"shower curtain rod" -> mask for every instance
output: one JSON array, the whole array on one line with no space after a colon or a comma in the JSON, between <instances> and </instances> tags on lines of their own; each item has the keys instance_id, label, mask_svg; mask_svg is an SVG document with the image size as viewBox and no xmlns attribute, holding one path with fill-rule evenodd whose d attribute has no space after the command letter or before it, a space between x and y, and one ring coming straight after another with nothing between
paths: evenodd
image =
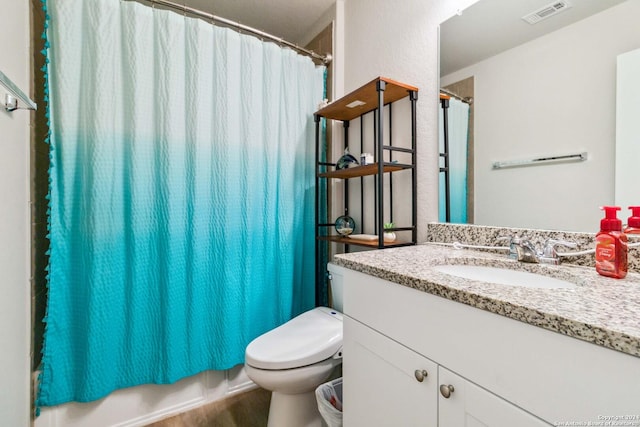
<instances>
[{"instance_id":1,"label":"shower curtain rod","mask_svg":"<svg viewBox=\"0 0 640 427\"><path fill-rule=\"evenodd\" d=\"M284 45L299 52L300 53L322 61L326 65L330 65L333 56L329 53L321 55L278 37L249 26L190 7L185 4L180 4L165 0L147 0L145 1L152 4L158 4L181 12L186 13L228 26L237 30L246 32L263 39L269 40L281 45ZM126 0L129 1L142 1L140 0Z\"/></svg>"}]
</instances>

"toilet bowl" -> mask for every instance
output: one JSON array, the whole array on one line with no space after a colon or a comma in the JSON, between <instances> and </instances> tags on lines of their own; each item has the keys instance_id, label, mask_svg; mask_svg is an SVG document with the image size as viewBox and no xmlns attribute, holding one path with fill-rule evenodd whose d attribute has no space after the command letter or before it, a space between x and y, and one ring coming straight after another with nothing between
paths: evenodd
<instances>
[{"instance_id":1,"label":"toilet bowl","mask_svg":"<svg viewBox=\"0 0 640 427\"><path fill-rule=\"evenodd\" d=\"M321 426L321 418L317 408L315 389L329 378L334 369L342 363L342 314L336 310L325 307L319 307L301 314L288 322L258 337L247 346L245 354L245 370L249 378L260 387L272 391L268 422L268 427L304 427Z\"/></svg>"}]
</instances>

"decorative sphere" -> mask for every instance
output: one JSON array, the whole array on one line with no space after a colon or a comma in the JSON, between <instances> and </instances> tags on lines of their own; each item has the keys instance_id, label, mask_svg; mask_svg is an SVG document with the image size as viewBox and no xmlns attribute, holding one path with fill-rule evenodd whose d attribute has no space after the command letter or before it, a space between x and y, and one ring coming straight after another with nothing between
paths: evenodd
<instances>
[{"instance_id":1,"label":"decorative sphere","mask_svg":"<svg viewBox=\"0 0 640 427\"><path fill-rule=\"evenodd\" d=\"M355 226L355 222L352 217L346 216L341 216L336 220L335 224L335 228L338 233L342 236L347 236L353 233Z\"/></svg>"}]
</instances>

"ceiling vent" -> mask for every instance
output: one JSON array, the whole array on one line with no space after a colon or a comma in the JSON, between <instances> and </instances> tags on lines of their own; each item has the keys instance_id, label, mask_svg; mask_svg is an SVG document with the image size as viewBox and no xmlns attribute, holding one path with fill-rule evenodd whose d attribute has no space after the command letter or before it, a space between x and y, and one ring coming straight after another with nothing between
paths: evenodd
<instances>
[{"instance_id":1,"label":"ceiling vent","mask_svg":"<svg viewBox=\"0 0 640 427\"><path fill-rule=\"evenodd\" d=\"M524 16L521 18L530 24L535 24L541 21L559 13L571 7L571 5L568 1L560 0L547 5L530 14Z\"/></svg>"}]
</instances>

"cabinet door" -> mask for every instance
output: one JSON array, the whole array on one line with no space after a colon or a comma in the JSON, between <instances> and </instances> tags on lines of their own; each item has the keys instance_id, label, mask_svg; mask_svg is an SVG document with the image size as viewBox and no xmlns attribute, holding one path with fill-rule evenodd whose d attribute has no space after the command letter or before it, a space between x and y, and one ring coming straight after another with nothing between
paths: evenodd
<instances>
[{"instance_id":1,"label":"cabinet door","mask_svg":"<svg viewBox=\"0 0 640 427\"><path fill-rule=\"evenodd\" d=\"M437 364L366 326L345 315L344 319L343 360L343 415L344 425L351 427L365 426L369 427L400 426L406 427L419 426L431 427L437 424Z\"/></svg>"},{"instance_id":2,"label":"cabinet door","mask_svg":"<svg viewBox=\"0 0 640 427\"><path fill-rule=\"evenodd\" d=\"M439 380L439 427L537 427L548 426L550 425L527 412L444 368L440 365L438 374Z\"/></svg>"}]
</instances>

